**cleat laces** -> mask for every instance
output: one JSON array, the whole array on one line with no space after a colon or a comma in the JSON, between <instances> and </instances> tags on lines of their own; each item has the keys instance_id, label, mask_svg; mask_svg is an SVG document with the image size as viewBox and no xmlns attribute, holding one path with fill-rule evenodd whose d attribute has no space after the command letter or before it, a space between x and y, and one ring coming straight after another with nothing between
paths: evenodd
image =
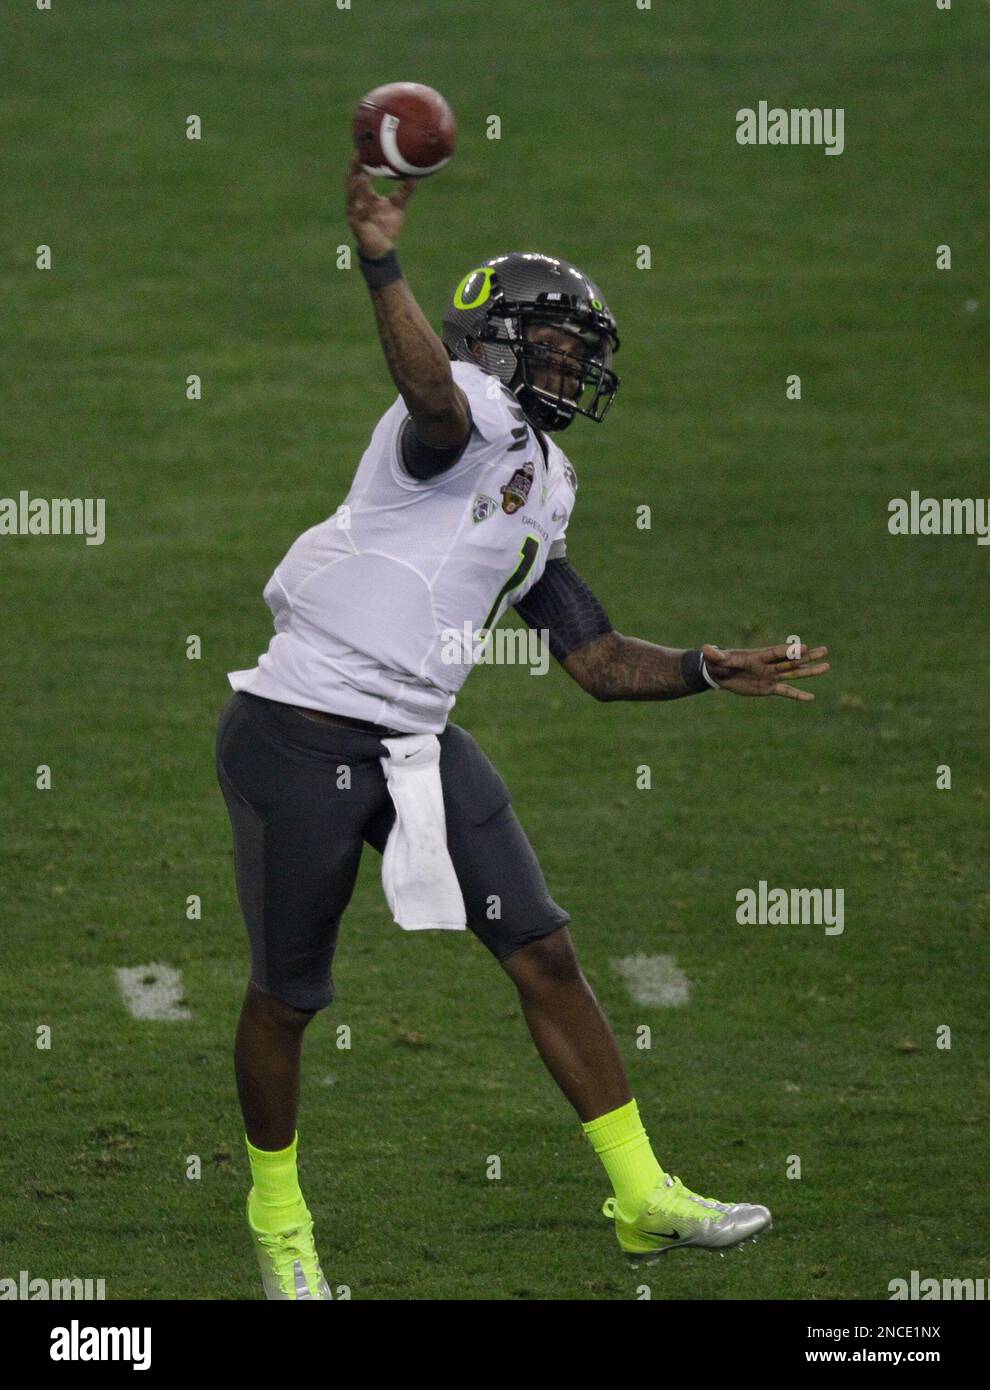
<instances>
[{"instance_id":1,"label":"cleat laces","mask_svg":"<svg viewBox=\"0 0 990 1390\"><path fill-rule=\"evenodd\" d=\"M285 1292L292 1291L297 1297L314 1298L313 1288L319 1291L322 1277L317 1260L309 1258L296 1239L300 1236L306 1237L312 1229L311 1224L308 1228L298 1227L291 1230L274 1233L257 1233L258 1240L270 1256L280 1284ZM296 1263L303 1272L306 1286L305 1293L300 1289L295 1269Z\"/></svg>"}]
</instances>

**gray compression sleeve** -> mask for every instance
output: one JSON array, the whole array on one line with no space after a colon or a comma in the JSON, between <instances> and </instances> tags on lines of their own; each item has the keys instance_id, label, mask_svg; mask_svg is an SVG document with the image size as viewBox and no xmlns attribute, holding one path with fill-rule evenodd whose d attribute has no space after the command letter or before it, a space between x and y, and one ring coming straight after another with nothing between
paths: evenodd
<instances>
[{"instance_id":1,"label":"gray compression sleeve","mask_svg":"<svg viewBox=\"0 0 990 1390\"><path fill-rule=\"evenodd\" d=\"M613 629L612 625L601 603L565 557L548 561L540 579L519 603L513 606L529 627L548 630L550 653L559 661L571 652Z\"/></svg>"}]
</instances>

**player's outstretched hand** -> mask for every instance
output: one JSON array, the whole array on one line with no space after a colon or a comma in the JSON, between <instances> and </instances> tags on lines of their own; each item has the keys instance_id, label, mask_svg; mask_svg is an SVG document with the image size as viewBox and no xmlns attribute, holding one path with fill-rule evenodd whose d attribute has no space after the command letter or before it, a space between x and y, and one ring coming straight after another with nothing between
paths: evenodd
<instances>
[{"instance_id":1,"label":"player's outstretched hand","mask_svg":"<svg viewBox=\"0 0 990 1390\"><path fill-rule=\"evenodd\" d=\"M809 650L803 643L799 649L799 659L793 658L787 645L751 650L723 650L711 644L703 644L702 649L709 674L722 688L741 695L752 696L778 695L809 702L815 697L810 692L793 688L788 681L823 675L830 669L829 663L822 661L828 649L824 646Z\"/></svg>"},{"instance_id":2,"label":"player's outstretched hand","mask_svg":"<svg viewBox=\"0 0 990 1390\"><path fill-rule=\"evenodd\" d=\"M362 253L369 258L382 257L394 248L404 220L404 213L415 189L415 179L402 180L400 188L388 198L375 194L370 176L362 169L360 157L355 151L348 169L345 182L347 219Z\"/></svg>"}]
</instances>

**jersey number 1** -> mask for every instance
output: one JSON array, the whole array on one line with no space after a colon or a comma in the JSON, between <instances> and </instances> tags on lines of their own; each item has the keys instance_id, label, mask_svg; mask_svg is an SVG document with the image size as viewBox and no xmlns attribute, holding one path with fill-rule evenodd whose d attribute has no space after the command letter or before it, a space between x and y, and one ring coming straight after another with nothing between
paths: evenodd
<instances>
[{"instance_id":1,"label":"jersey number 1","mask_svg":"<svg viewBox=\"0 0 990 1390\"><path fill-rule=\"evenodd\" d=\"M527 535L520 549L520 561L515 570L499 592L491 608L483 625L484 630L488 631L496 617L500 606L506 594L523 583L529 574L537 557L539 549L539 541L534 535Z\"/></svg>"}]
</instances>

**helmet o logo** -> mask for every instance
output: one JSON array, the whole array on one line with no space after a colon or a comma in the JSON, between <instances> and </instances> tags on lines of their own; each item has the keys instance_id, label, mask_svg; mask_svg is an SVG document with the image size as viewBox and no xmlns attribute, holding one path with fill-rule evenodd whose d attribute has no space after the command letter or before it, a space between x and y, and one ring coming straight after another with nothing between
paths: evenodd
<instances>
[{"instance_id":1,"label":"helmet o logo","mask_svg":"<svg viewBox=\"0 0 990 1390\"><path fill-rule=\"evenodd\" d=\"M461 310L472 310L485 303L490 296L494 271L494 267L482 267L473 270L466 275L456 289L453 301L455 307ZM483 276L483 282L480 289L476 295L470 302L466 302L463 297L464 292L471 280L478 275Z\"/></svg>"},{"instance_id":2,"label":"helmet o logo","mask_svg":"<svg viewBox=\"0 0 990 1390\"><path fill-rule=\"evenodd\" d=\"M594 298L590 301L593 308L597 310L602 310L603 306L602 302L598 298Z\"/></svg>"}]
</instances>

